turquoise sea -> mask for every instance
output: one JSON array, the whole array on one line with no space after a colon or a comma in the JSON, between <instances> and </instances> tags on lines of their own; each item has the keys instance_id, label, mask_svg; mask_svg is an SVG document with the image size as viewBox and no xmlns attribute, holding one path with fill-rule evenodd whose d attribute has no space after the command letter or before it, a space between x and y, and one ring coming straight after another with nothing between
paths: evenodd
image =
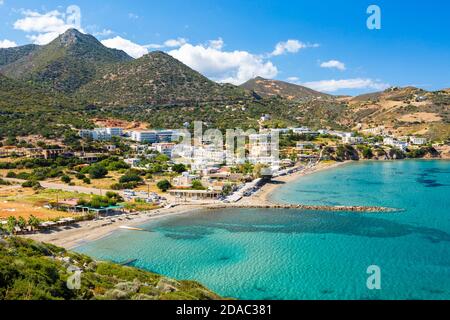
<instances>
[{"instance_id":1,"label":"turquoise sea","mask_svg":"<svg viewBox=\"0 0 450 320\"><path fill-rule=\"evenodd\" d=\"M392 162L358 162L314 174L282 186L272 196L274 200L285 203L340 205L375 205L402 208L404 212L384 214L369 214L283 210L231 210L196 212L187 215L163 218L144 225L146 233L122 230L100 240L81 246L76 250L95 257L120 262L135 259L134 266L177 278L197 280L221 295L244 299L450 299L450 161L421 161L409 160ZM369 290L366 285L367 269L372 264L381 268L381 290Z\"/></svg>"}]
</instances>

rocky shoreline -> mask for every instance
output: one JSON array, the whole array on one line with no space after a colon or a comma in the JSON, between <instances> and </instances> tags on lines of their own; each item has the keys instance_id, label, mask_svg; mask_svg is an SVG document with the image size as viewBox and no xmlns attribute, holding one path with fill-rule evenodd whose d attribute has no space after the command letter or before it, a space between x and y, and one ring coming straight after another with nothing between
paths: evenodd
<instances>
[{"instance_id":1,"label":"rocky shoreline","mask_svg":"<svg viewBox=\"0 0 450 320\"><path fill-rule=\"evenodd\" d=\"M335 211L350 212L373 213L380 213L399 212L403 211L402 209L392 208L387 207L369 206L335 206L313 205L294 205L274 204L266 203L268 204L250 205L226 205L210 206L206 208L210 210L225 209L237 208L248 209L292 209L314 211Z\"/></svg>"}]
</instances>

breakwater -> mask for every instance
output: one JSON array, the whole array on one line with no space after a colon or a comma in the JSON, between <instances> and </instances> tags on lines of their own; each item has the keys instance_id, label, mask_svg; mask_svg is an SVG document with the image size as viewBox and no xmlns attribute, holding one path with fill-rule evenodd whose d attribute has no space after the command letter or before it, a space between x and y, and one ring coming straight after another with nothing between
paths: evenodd
<instances>
[{"instance_id":1,"label":"breakwater","mask_svg":"<svg viewBox=\"0 0 450 320\"><path fill-rule=\"evenodd\" d=\"M264 204L235 204L213 205L206 207L211 210L218 209L224 209L237 208L250 209L254 208L258 209L293 209L298 210L321 211L351 212L372 213L389 213L405 211L403 209L375 206L336 206L314 205L304 205L300 204L296 205L288 204L278 204L266 203Z\"/></svg>"}]
</instances>

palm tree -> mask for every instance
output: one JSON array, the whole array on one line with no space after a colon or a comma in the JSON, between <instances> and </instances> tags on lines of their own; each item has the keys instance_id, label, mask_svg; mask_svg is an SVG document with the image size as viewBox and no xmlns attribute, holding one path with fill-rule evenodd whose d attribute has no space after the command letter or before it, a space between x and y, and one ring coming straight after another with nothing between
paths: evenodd
<instances>
[{"instance_id":1,"label":"palm tree","mask_svg":"<svg viewBox=\"0 0 450 320\"><path fill-rule=\"evenodd\" d=\"M9 216L7 222L6 226L6 230L9 234L13 234L15 230L16 224L17 226L17 221L15 217Z\"/></svg>"},{"instance_id":2,"label":"palm tree","mask_svg":"<svg viewBox=\"0 0 450 320\"><path fill-rule=\"evenodd\" d=\"M32 215L31 215L28 220L28 224L32 229L33 231L37 229L39 227L40 221L39 219Z\"/></svg>"}]
</instances>

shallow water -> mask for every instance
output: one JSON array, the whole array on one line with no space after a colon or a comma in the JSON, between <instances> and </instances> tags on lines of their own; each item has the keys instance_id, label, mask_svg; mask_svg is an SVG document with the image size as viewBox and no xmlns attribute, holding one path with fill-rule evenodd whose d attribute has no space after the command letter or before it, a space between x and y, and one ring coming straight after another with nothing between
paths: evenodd
<instances>
[{"instance_id":1,"label":"shallow water","mask_svg":"<svg viewBox=\"0 0 450 320\"><path fill-rule=\"evenodd\" d=\"M298 211L294 210L240 209L200 212L165 218L142 225L148 232L119 231L108 237L80 247L76 250L98 258L121 262L136 258L134 266L181 279L195 279L220 294L243 299L450 299L450 161L398 161L394 162L360 162L307 176L279 188L271 197L278 202L331 205L377 205L406 209L402 213L372 214ZM381 290L367 290L367 268L370 264L381 267Z\"/></svg>"}]
</instances>

